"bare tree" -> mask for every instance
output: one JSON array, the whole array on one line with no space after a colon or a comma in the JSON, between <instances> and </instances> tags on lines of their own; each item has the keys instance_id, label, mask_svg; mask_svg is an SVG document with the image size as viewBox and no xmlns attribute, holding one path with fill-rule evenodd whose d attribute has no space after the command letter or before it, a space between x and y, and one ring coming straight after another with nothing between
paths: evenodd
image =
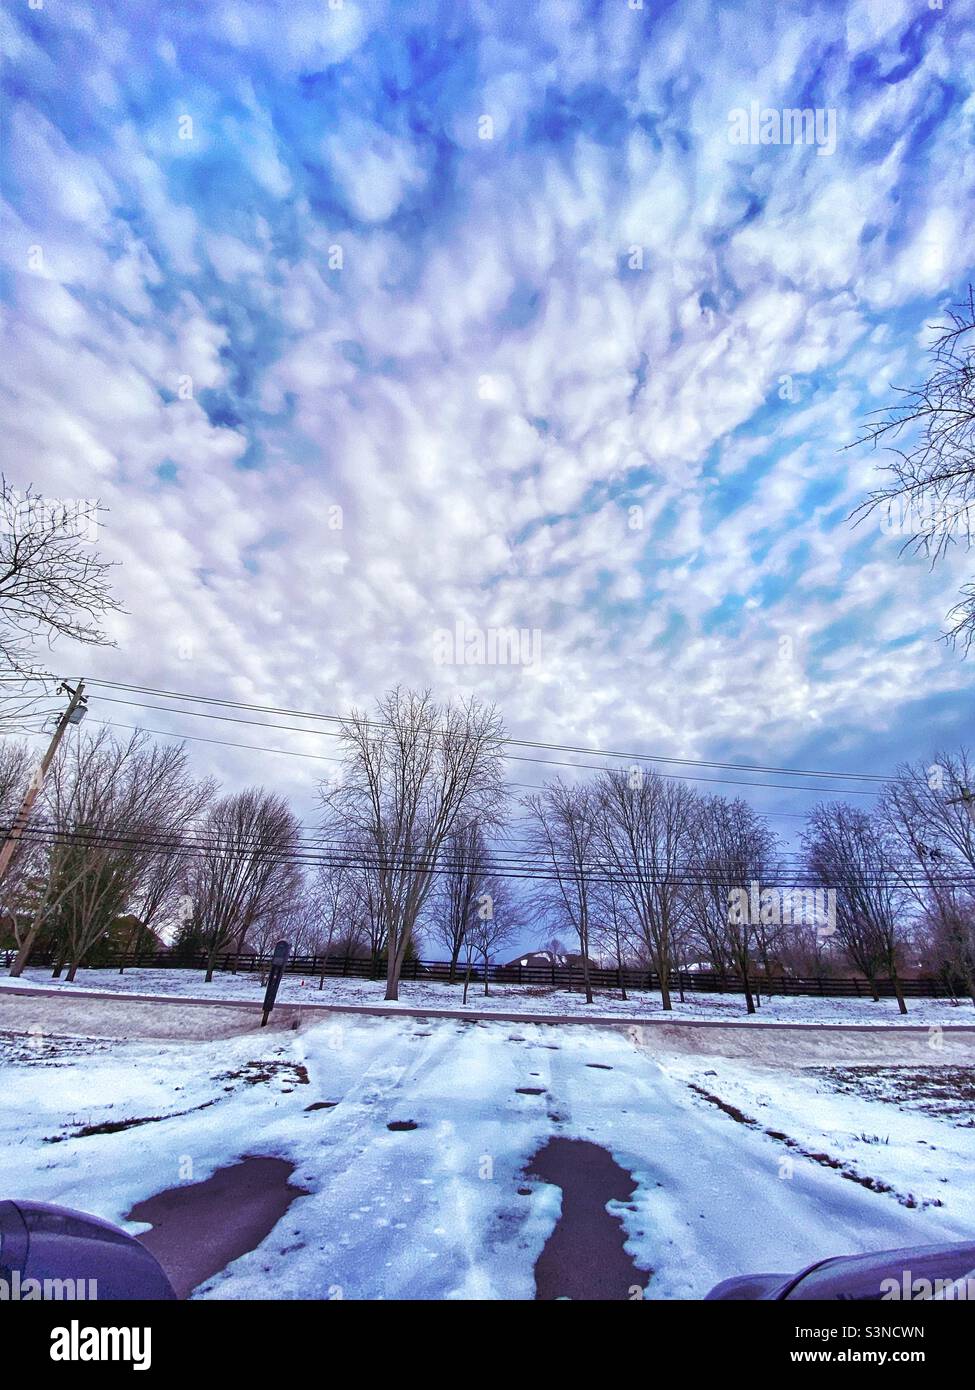
<instances>
[{"instance_id":1,"label":"bare tree","mask_svg":"<svg viewBox=\"0 0 975 1390\"><path fill-rule=\"evenodd\" d=\"M545 871L535 884L532 895L534 914L540 920L552 919L573 932L578 943L585 993L588 1004L593 1000L590 973L591 931L597 906L597 887L603 875L599 855L600 803L592 788L584 784L568 784L558 777L539 793L531 793L522 803L528 812L527 840Z\"/></svg>"},{"instance_id":2,"label":"bare tree","mask_svg":"<svg viewBox=\"0 0 975 1390\"><path fill-rule=\"evenodd\" d=\"M344 826L333 816L331 827L324 827L322 849L327 848L332 858L321 866L311 885L310 898L316 909L318 924L314 934L315 953L334 950L348 957L367 957L374 962L379 961L386 952L386 925L380 906L380 888L378 871L366 840L356 841ZM326 837L337 832L340 842Z\"/></svg>"},{"instance_id":3,"label":"bare tree","mask_svg":"<svg viewBox=\"0 0 975 1390\"><path fill-rule=\"evenodd\" d=\"M25 742L6 739L0 742L0 844L4 839L13 823L32 776L36 775L37 761L32 751ZM37 871L38 846L36 840L29 839L20 843L6 875L0 882L0 917L8 923L15 941L20 941L20 923L18 914L27 880Z\"/></svg>"},{"instance_id":4,"label":"bare tree","mask_svg":"<svg viewBox=\"0 0 975 1390\"><path fill-rule=\"evenodd\" d=\"M32 751L24 741L7 739L0 740L0 821L5 829L9 825L19 806L37 761Z\"/></svg>"},{"instance_id":5,"label":"bare tree","mask_svg":"<svg viewBox=\"0 0 975 1390\"><path fill-rule=\"evenodd\" d=\"M930 900L922 907L916 924L915 941L922 968L941 977L948 985L953 994L963 992L975 1003L975 893L958 893L948 902Z\"/></svg>"},{"instance_id":6,"label":"bare tree","mask_svg":"<svg viewBox=\"0 0 975 1390\"><path fill-rule=\"evenodd\" d=\"M364 937L368 931L366 924L367 909L363 894L368 895L368 886L354 865L342 860L329 860L318 865L312 879L309 900L314 919L310 942L316 955L321 954L323 959L319 977L319 989L323 989L329 957L334 946L341 942L345 944L346 954L350 954L354 939Z\"/></svg>"},{"instance_id":7,"label":"bare tree","mask_svg":"<svg viewBox=\"0 0 975 1390\"><path fill-rule=\"evenodd\" d=\"M805 978L824 979L837 975L842 964L842 943L837 944L837 937L822 932L822 924L814 921L800 920L792 923L787 934L780 929L774 943L776 957L781 968L788 973ZM767 929L759 925L759 942L761 950L761 939ZM766 979L772 974L769 967L765 966Z\"/></svg>"},{"instance_id":8,"label":"bare tree","mask_svg":"<svg viewBox=\"0 0 975 1390\"><path fill-rule=\"evenodd\" d=\"M200 848L190 863L188 889L193 902L194 922L206 951L206 982L211 981L218 954L241 946L249 931L256 929L266 914L278 913L300 893L300 875L296 857L299 824L284 799L260 788L251 788L216 801L204 816L200 833Z\"/></svg>"},{"instance_id":9,"label":"bare tree","mask_svg":"<svg viewBox=\"0 0 975 1390\"><path fill-rule=\"evenodd\" d=\"M286 892L277 891L265 896L246 933L244 944L248 950L254 952L261 964L261 979L265 984L275 946L282 940L287 942L292 956L304 953L305 948L314 931L314 907L308 895L298 866L294 866Z\"/></svg>"},{"instance_id":10,"label":"bare tree","mask_svg":"<svg viewBox=\"0 0 975 1390\"><path fill-rule=\"evenodd\" d=\"M160 929L176 927L178 919L179 906L185 896L186 866L185 841L199 830L206 811L216 795L217 785L214 779L198 780L191 776L186 765L171 775L165 800L160 799L155 810L156 819L153 828L155 845L132 902L131 910L142 927L159 935Z\"/></svg>"},{"instance_id":11,"label":"bare tree","mask_svg":"<svg viewBox=\"0 0 975 1390\"><path fill-rule=\"evenodd\" d=\"M23 679L37 676L31 661L33 646L40 638L50 647L60 635L85 644L106 645L110 642L99 623L105 614L120 610L108 586L109 563L100 560L92 544L102 507L90 499L54 502L41 496L30 486L19 494L5 478L0 476L0 675L0 711L6 723L22 722L34 707L34 699Z\"/></svg>"},{"instance_id":12,"label":"bare tree","mask_svg":"<svg viewBox=\"0 0 975 1390\"><path fill-rule=\"evenodd\" d=\"M930 765L904 763L885 791L880 807L903 858L898 867L899 878L917 905L923 934L936 946L940 959L949 962L975 1003L975 943L972 939L972 892L961 880L975 878L975 817L972 802L967 799L975 770L965 748L955 755L940 751Z\"/></svg>"},{"instance_id":13,"label":"bare tree","mask_svg":"<svg viewBox=\"0 0 975 1390\"><path fill-rule=\"evenodd\" d=\"M618 985L623 1001L628 998L625 980L627 961L635 936L630 908L618 885L608 879L597 884L594 892L595 922L591 934L598 949L605 952L615 963Z\"/></svg>"},{"instance_id":14,"label":"bare tree","mask_svg":"<svg viewBox=\"0 0 975 1390\"><path fill-rule=\"evenodd\" d=\"M836 936L852 963L861 970L870 985L875 1000L879 999L878 978L884 972L893 984L901 1014L908 1013L898 972L898 956L903 946L902 925L905 914L905 894L894 867L895 845L881 814L871 815L840 802L819 805L811 813L803 838L806 861L814 882L836 891Z\"/></svg>"},{"instance_id":15,"label":"bare tree","mask_svg":"<svg viewBox=\"0 0 975 1390\"><path fill-rule=\"evenodd\" d=\"M730 800L720 795L701 799L695 826L694 899L697 910L696 924L706 940L713 940L722 958L729 961L734 972L742 978L747 1013L755 1013L752 973L752 962L759 948L758 923L751 920L751 913L731 911L731 889L748 891L753 882L761 883L771 867L775 844L774 836L762 818L740 798Z\"/></svg>"},{"instance_id":16,"label":"bare tree","mask_svg":"<svg viewBox=\"0 0 975 1390\"><path fill-rule=\"evenodd\" d=\"M920 847L939 848L946 860L945 868L962 866L975 874L975 802L970 800L975 782L975 764L964 747L956 753L939 751L928 766L918 763L902 765L884 800L884 808L889 822L903 844L917 854ZM937 857L928 856L928 865L937 867Z\"/></svg>"},{"instance_id":17,"label":"bare tree","mask_svg":"<svg viewBox=\"0 0 975 1390\"><path fill-rule=\"evenodd\" d=\"M348 941L351 947L361 942L367 949L371 961L378 962L386 955L388 948L387 920L382 907L382 888L379 870L374 861L355 866L353 870L353 914L349 924Z\"/></svg>"},{"instance_id":18,"label":"bare tree","mask_svg":"<svg viewBox=\"0 0 975 1390\"><path fill-rule=\"evenodd\" d=\"M362 850L377 876L380 913L387 945L387 999L397 1000L401 970L419 920L434 885L436 872L450 835L471 823L496 824L503 813L502 751L503 731L499 713L473 698L459 704L437 705L429 694L395 689L378 701L376 720L355 711L341 724L345 766L340 785L323 788L322 799L336 829Z\"/></svg>"},{"instance_id":19,"label":"bare tree","mask_svg":"<svg viewBox=\"0 0 975 1390\"><path fill-rule=\"evenodd\" d=\"M483 892L487 874L487 850L482 829L478 823L472 821L455 830L446 840L444 859L450 870L438 874L438 881L431 899L433 936L448 951L450 984L455 983L457 965L469 934L475 927L477 897Z\"/></svg>"},{"instance_id":20,"label":"bare tree","mask_svg":"<svg viewBox=\"0 0 975 1390\"><path fill-rule=\"evenodd\" d=\"M515 902L507 881L496 875L484 875L472 903L473 920L468 930L473 948L483 965L483 992L486 997L489 993L489 971L492 960L498 951L512 941L519 927Z\"/></svg>"},{"instance_id":21,"label":"bare tree","mask_svg":"<svg viewBox=\"0 0 975 1390\"><path fill-rule=\"evenodd\" d=\"M49 858L48 912L60 940L60 959L69 965L68 979L74 979L76 971L97 940L145 895L146 881L161 843L174 833L173 813L193 789L183 745L161 746L153 744L145 733L138 731L123 743L105 729L59 751L45 785L54 837Z\"/></svg>"},{"instance_id":22,"label":"bare tree","mask_svg":"<svg viewBox=\"0 0 975 1390\"><path fill-rule=\"evenodd\" d=\"M963 543L970 549L975 533L975 290L970 285L967 303L955 307L933 344L931 373L923 386L899 390L899 402L873 415L856 443L884 444L894 461L884 466L890 480L873 490L853 514L859 520L878 511L907 534L903 549L928 556L933 566L953 545ZM975 639L975 580L963 585L960 600L948 615L946 637L968 651ZM898 442L906 435L905 448Z\"/></svg>"},{"instance_id":23,"label":"bare tree","mask_svg":"<svg viewBox=\"0 0 975 1390\"><path fill-rule=\"evenodd\" d=\"M690 905L685 883L687 866L692 856L699 813L698 796L685 782L664 779L654 768L604 771L599 780L600 842L606 864L618 878L623 896L628 902L646 954L659 978L663 1010L671 1010L670 981L674 941Z\"/></svg>"}]
</instances>

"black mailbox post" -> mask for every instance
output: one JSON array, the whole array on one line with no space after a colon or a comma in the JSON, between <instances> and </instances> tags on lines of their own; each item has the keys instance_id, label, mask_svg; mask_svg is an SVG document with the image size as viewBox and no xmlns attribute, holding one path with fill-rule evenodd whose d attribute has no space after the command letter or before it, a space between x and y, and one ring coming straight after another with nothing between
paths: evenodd
<instances>
[{"instance_id":1,"label":"black mailbox post","mask_svg":"<svg viewBox=\"0 0 975 1390\"><path fill-rule=\"evenodd\" d=\"M288 941L281 940L276 944L269 973L263 1008L262 1027L266 1026L271 1011L274 1005L281 978L289 956L290 948Z\"/></svg>"}]
</instances>

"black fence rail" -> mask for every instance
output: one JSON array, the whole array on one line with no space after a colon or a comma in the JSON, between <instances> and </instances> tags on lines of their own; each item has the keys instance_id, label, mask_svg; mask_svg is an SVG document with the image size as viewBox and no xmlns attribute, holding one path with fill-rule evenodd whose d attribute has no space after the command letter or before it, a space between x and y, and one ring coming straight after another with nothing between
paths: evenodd
<instances>
[{"instance_id":1,"label":"black fence rail","mask_svg":"<svg viewBox=\"0 0 975 1390\"><path fill-rule=\"evenodd\" d=\"M471 965L472 982L499 984L578 991L584 986L581 967L553 964L549 966L533 965ZM758 974L750 980L752 989L764 996L803 996L872 998L872 990L866 979L855 977L802 977ZM318 978L384 979L387 960L344 956L293 955L286 968L288 972ZM167 951L114 953L81 968L125 971L132 968L206 970L207 960L204 953L186 954ZM669 977L670 992L744 994L744 982L740 976L700 971L673 972ZM652 971L630 968L622 970L592 966L589 973L593 987L642 991L660 989L659 976ZM222 973L260 974L267 970L271 957L255 953L224 953L216 958L213 969ZM401 978L406 981L451 981L450 963L415 959L404 962ZM929 977L901 979L900 984L904 997L953 997L957 992L945 979ZM55 966L53 951L41 949L31 953L30 966ZM881 997L895 997L893 981L878 980L877 991ZM15 950L0 950L0 964L8 967L15 960ZM467 969L462 961L454 972L455 983L462 984Z\"/></svg>"}]
</instances>

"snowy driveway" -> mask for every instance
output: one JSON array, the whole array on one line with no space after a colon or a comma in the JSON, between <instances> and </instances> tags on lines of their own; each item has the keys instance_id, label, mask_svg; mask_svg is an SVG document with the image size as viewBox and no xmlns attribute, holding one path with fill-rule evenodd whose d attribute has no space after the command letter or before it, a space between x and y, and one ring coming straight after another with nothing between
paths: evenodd
<instances>
[{"instance_id":1,"label":"snowy driveway","mask_svg":"<svg viewBox=\"0 0 975 1390\"><path fill-rule=\"evenodd\" d=\"M749 1270L789 1270L823 1256L975 1235L975 1195L969 1190L975 1147L971 1115L916 1112L839 1088L822 1070L795 1073L711 1058L652 1056L622 1032L596 1027L335 1016L298 1034L253 1035L201 1043L126 1043L0 1038L5 1085L0 1121L0 1193L54 1200L120 1221L135 1202L183 1182L198 1182L242 1155L279 1155L296 1163L293 1181L305 1189L263 1243L197 1291L196 1297L532 1298L534 1265L559 1215L560 1189L524 1176L530 1158L553 1134L603 1145L637 1183L631 1201L609 1207L621 1215L627 1244L651 1298L699 1297L718 1279Z\"/></svg>"}]
</instances>

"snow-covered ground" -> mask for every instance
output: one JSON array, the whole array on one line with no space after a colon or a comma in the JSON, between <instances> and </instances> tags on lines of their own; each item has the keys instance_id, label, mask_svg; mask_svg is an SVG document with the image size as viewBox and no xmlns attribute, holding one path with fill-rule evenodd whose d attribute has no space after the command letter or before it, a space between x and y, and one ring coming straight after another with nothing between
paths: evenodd
<instances>
[{"instance_id":1,"label":"snow-covered ground","mask_svg":"<svg viewBox=\"0 0 975 1390\"><path fill-rule=\"evenodd\" d=\"M22 984L67 991L90 990L258 1002L265 992L259 975L220 973L207 985L200 970L162 969L116 970L80 970L74 984L52 980L48 969L27 969L19 981L0 973L0 987ZM831 1023L900 1025L964 1024L975 1027L975 1009L969 1000L955 1004L946 999L909 999L907 1016L900 1015L895 1000L839 999L798 996L764 1000L751 1022ZM590 1007L580 993L533 986L493 986L486 997L482 986L472 985L466 1007L471 1013L492 1010L506 1013L617 1016L623 1018L664 1017L659 994L631 990L625 1002L616 991L598 990ZM285 975L277 997L280 1003L311 1005L322 1003L384 1005L385 981L328 978L320 992L317 978ZM671 1018L724 1021L749 1021L741 995L686 993L683 1004L675 991ZM403 981L400 988L400 1007L462 1008L462 987L427 981Z\"/></svg>"},{"instance_id":2,"label":"snow-covered ground","mask_svg":"<svg viewBox=\"0 0 975 1390\"><path fill-rule=\"evenodd\" d=\"M700 1297L718 1279L750 1270L791 1270L829 1255L975 1236L975 1135L971 1069L929 1067L902 1081L896 1068L872 1069L860 1095L853 1068L818 1068L797 1074L707 1058L654 1056L620 1029L335 1014L304 1031L181 1044L0 1037L4 1083L0 1122L2 1194L53 1200L120 1221L135 1202L185 1181L199 1182L242 1155L280 1155L297 1164L292 1181L307 1188L260 1246L198 1290L197 1297L354 1298L532 1298L534 1263L559 1216L560 1189L524 1175L529 1157L554 1134L602 1144L638 1183L631 1201L615 1207L650 1298ZM82 1128L133 1119L148 1121L113 1133L80 1134ZM413 1130L390 1132L396 1120L415 1122Z\"/></svg>"}]
</instances>

